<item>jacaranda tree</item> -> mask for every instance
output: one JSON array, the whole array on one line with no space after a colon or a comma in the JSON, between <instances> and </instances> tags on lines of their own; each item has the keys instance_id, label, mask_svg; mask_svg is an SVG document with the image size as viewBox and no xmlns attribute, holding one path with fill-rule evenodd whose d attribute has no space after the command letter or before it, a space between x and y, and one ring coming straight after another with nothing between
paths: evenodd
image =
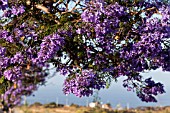
<instances>
[{"instance_id":1,"label":"jacaranda tree","mask_svg":"<svg viewBox=\"0 0 170 113\"><path fill-rule=\"evenodd\" d=\"M4 105L11 107L19 104L23 95L29 95L41 85L44 84L46 79L49 75L51 69L54 69L62 75L66 77L64 84L63 90L66 95L72 93L79 97L92 95L94 90L108 87L112 81L124 75L126 78L123 82L123 86L129 90L134 91L141 100L147 102L156 102L155 96L165 93L163 84L154 82L151 78L144 79L140 74L143 72L160 68L164 71L170 71L170 6L168 1L158 0L0 0L1 17L0 24L0 88L1 100Z\"/></svg>"}]
</instances>

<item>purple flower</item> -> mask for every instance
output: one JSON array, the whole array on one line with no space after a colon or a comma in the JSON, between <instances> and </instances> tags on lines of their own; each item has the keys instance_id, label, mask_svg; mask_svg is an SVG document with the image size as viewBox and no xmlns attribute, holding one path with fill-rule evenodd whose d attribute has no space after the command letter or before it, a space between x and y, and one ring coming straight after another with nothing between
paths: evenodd
<instances>
[{"instance_id":1,"label":"purple flower","mask_svg":"<svg viewBox=\"0 0 170 113\"><path fill-rule=\"evenodd\" d=\"M21 14L25 12L25 7L21 5L19 6L12 6L12 7L11 11L13 15L17 15Z\"/></svg>"},{"instance_id":2,"label":"purple flower","mask_svg":"<svg viewBox=\"0 0 170 113\"><path fill-rule=\"evenodd\" d=\"M0 47L0 56L3 57L4 57L6 52L6 48L4 47Z\"/></svg>"},{"instance_id":3,"label":"purple flower","mask_svg":"<svg viewBox=\"0 0 170 113\"><path fill-rule=\"evenodd\" d=\"M10 81L14 81L18 79L20 76L21 78L22 72L21 71L21 67L15 66L11 69L9 69L5 70L3 74L4 74L5 78L6 78Z\"/></svg>"},{"instance_id":4,"label":"purple flower","mask_svg":"<svg viewBox=\"0 0 170 113\"><path fill-rule=\"evenodd\" d=\"M16 63L20 64L24 63L24 57L21 52L17 52L14 56L14 57L11 58L11 63L15 64Z\"/></svg>"},{"instance_id":5,"label":"purple flower","mask_svg":"<svg viewBox=\"0 0 170 113\"><path fill-rule=\"evenodd\" d=\"M8 0L0 0L0 9L2 10L6 10L8 6L7 1Z\"/></svg>"},{"instance_id":6,"label":"purple flower","mask_svg":"<svg viewBox=\"0 0 170 113\"><path fill-rule=\"evenodd\" d=\"M65 94L69 94L72 93L79 97L85 96L89 96L93 94L93 90L96 89L100 90L100 89L105 87L106 84L105 81L94 73L93 70L82 70L82 72L81 73L77 73L75 76L74 74L72 79L69 79L71 78L66 79L64 83L64 87L63 90Z\"/></svg>"},{"instance_id":7,"label":"purple flower","mask_svg":"<svg viewBox=\"0 0 170 113\"><path fill-rule=\"evenodd\" d=\"M42 41L42 43L41 43L39 52L37 54L37 58L33 59L33 62L36 64L40 64L45 65L43 64L52 58L56 55L57 51L59 51L62 46L63 46L64 42L63 36L62 38L58 33L54 33L56 34L49 35L45 37L44 38Z\"/></svg>"}]
</instances>

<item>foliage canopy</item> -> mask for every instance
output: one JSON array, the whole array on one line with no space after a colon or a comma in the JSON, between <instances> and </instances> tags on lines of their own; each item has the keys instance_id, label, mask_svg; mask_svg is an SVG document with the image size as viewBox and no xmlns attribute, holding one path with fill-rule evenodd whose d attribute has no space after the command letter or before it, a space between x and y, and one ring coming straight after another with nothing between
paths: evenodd
<instances>
[{"instance_id":1,"label":"foliage canopy","mask_svg":"<svg viewBox=\"0 0 170 113\"><path fill-rule=\"evenodd\" d=\"M156 102L155 96L159 94L165 93L163 84L154 82L151 78L143 79L140 73L150 70L155 70L160 68L164 71L170 71L170 6L168 1L154 0L7 0L0 0L0 6L2 13L0 23L0 89L1 99L4 104L8 106L14 106L21 102L21 95L30 95L40 85L44 84L47 76L48 78L50 69L53 68L62 75L66 76L63 90L65 94L72 93L79 97L92 95L95 88L99 90L102 88L108 87L112 80L115 80L121 76L126 76L123 86L129 90L134 91L141 100L147 102Z\"/></svg>"}]
</instances>

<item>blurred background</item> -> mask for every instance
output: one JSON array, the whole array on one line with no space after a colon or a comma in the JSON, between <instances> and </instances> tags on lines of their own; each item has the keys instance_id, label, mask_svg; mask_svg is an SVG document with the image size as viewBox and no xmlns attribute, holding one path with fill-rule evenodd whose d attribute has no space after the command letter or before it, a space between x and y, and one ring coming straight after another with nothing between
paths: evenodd
<instances>
[{"instance_id":1,"label":"blurred background","mask_svg":"<svg viewBox=\"0 0 170 113\"><path fill-rule=\"evenodd\" d=\"M153 80L155 80L155 82L160 82L164 84L165 89L166 93L161 95L158 95L157 98L158 102L156 103L149 103L143 102L137 97L135 92L131 91L128 91L122 86L124 78L122 77L120 77L116 83L114 82L112 82L111 86L107 89L103 89L99 91L92 96L88 97L84 97L80 98L75 96L72 94L68 95L64 95L63 91L62 91L64 79L65 77L61 75L57 74L53 77L47 80L46 86L41 86L33 95L26 98L26 102L27 100L28 104L31 104L35 102L39 102L43 104L53 102L57 102L55 103L62 104L71 105L72 103L84 106L86 106L91 102L93 101L94 97L98 96L100 99L101 104L110 103L113 108L114 108L119 105L119 106L132 108L140 106L166 106L170 105L170 72L162 72L161 69L157 69L159 70L154 70L149 72L143 73L142 74L144 78L152 77Z\"/></svg>"}]
</instances>

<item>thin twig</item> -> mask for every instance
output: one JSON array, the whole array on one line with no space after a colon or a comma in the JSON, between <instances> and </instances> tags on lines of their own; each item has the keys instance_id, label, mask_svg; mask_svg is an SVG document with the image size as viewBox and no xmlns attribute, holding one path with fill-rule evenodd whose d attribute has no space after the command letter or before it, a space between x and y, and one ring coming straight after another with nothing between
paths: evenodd
<instances>
[{"instance_id":1,"label":"thin twig","mask_svg":"<svg viewBox=\"0 0 170 113\"><path fill-rule=\"evenodd\" d=\"M70 12L73 12L76 8L77 6L80 2L80 0L78 0L75 5L71 10Z\"/></svg>"}]
</instances>

